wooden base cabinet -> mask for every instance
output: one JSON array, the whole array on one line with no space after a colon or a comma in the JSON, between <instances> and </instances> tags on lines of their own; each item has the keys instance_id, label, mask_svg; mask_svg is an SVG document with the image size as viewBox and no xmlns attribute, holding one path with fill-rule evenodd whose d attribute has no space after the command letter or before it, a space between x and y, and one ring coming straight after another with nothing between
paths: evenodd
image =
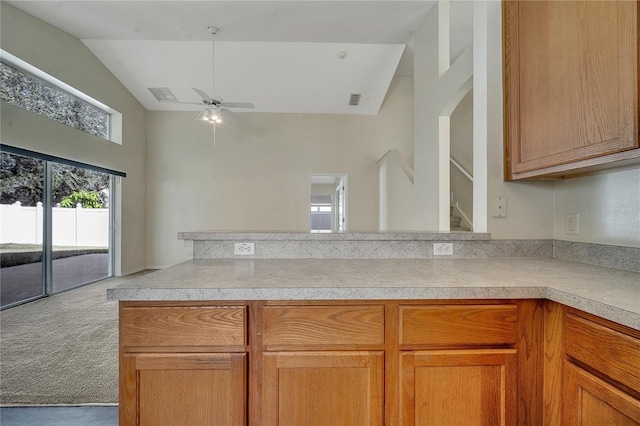
<instances>
[{"instance_id":1,"label":"wooden base cabinet","mask_svg":"<svg viewBox=\"0 0 640 426\"><path fill-rule=\"evenodd\" d=\"M640 331L617 324L553 302L547 302L545 357L545 424L566 426L607 425L617 426L640 425Z\"/></svg>"},{"instance_id":2,"label":"wooden base cabinet","mask_svg":"<svg viewBox=\"0 0 640 426\"><path fill-rule=\"evenodd\" d=\"M121 424L134 424L159 426L192 425L243 425L246 421L246 381L247 361L245 353L227 354L188 354L146 353L126 355L123 358L121 378L125 380L121 385L121 398L132 403L121 405Z\"/></svg>"},{"instance_id":3,"label":"wooden base cabinet","mask_svg":"<svg viewBox=\"0 0 640 426\"><path fill-rule=\"evenodd\" d=\"M272 425L347 426L383 425L384 395L384 352L372 351L368 352L328 351L325 352L303 352L265 353L263 360L263 425L268 426Z\"/></svg>"},{"instance_id":4,"label":"wooden base cabinet","mask_svg":"<svg viewBox=\"0 0 640 426\"><path fill-rule=\"evenodd\" d=\"M584 426L592 425L597 426L605 425L628 426L640 426L640 400L637 399L594 375L567 361L564 367L564 402L563 425L571 426L575 425Z\"/></svg>"},{"instance_id":5,"label":"wooden base cabinet","mask_svg":"<svg viewBox=\"0 0 640 426\"><path fill-rule=\"evenodd\" d=\"M241 426L247 424L247 385L248 381L247 326L247 305L229 305L212 302L206 303L171 302L160 303L140 302L120 302L119 426L158 426L195 425L202 426L237 425Z\"/></svg>"},{"instance_id":6,"label":"wooden base cabinet","mask_svg":"<svg viewBox=\"0 0 640 426\"><path fill-rule=\"evenodd\" d=\"M120 426L147 425L291 425L344 426L363 425L640 425L640 332L550 301L540 300L402 300L374 301L131 302L120 302Z\"/></svg>"},{"instance_id":7,"label":"wooden base cabinet","mask_svg":"<svg viewBox=\"0 0 640 426\"><path fill-rule=\"evenodd\" d=\"M463 424L476 425L516 425L517 381L517 362L515 349L486 349L480 350L422 351L408 352L401 354L401 365L402 383L401 390L402 412L402 425L430 425L434 426Z\"/></svg>"}]
</instances>

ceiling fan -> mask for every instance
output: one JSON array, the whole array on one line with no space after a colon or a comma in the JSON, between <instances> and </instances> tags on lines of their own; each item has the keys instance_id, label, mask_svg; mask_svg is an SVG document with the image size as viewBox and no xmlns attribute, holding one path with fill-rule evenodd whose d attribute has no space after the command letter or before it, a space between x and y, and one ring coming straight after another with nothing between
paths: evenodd
<instances>
[{"instance_id":1,"label":"ceiling fan","mask_svg":"<svg viewBox=\"0 0 640 426\"><path fill-rule=\"evenodd\" d=\"M246 102L226 102L220 97L215 97L214 84L214 73L212 72L212 89L213 97L209 96L205 91L197 88L192 88L202 99L200 103L192 102L180 102L173 94L169 88L147 88L160 103L171 103L197 105L204 105L204 109L196 118L214 124L222 123L222 114L223 112L237 119L245 119L234 112L230 108L254 109L255 107L252 103ZM207 27L212 37L212 71L215 63L215 36L220 29L214 26Z\"/></svg>"}]
</instances>

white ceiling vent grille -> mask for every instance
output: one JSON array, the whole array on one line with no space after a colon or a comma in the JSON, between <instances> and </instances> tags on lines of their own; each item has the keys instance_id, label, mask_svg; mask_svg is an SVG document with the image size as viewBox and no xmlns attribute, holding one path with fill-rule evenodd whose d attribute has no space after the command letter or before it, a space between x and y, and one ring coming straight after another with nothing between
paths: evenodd
<instances>
[{"instance_id":1,"label":"white ceiling vent grille","mask_svg":"<svg viewBox=\"0 0 640 426\"><path fill-rule=\"evenodd\" d=\"M357 93L359 94L352 93L350 96L349 102L348 105L351 106L358 106L360 101L361 94Z\"/></svg>"}]
</instances>

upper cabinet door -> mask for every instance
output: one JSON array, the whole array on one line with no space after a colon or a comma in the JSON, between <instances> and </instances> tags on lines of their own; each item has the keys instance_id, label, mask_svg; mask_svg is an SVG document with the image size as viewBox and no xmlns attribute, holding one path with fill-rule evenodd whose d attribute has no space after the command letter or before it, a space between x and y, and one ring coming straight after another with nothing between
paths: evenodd
<instances>
[{"instance_id":1,"label":"upper cabinet door","mask_svg":"<svg viewBox=\"0 0 640 426\"><path fill-rule=\"evenodd\" d=\"M636 157L638 151L618 154L638 147L638 3L634 1L514 1L508 0L503 3L503 20L505 103L505 179L510 180L537 177L560 176L575 169Z\"/></svg>"}]
</instances>

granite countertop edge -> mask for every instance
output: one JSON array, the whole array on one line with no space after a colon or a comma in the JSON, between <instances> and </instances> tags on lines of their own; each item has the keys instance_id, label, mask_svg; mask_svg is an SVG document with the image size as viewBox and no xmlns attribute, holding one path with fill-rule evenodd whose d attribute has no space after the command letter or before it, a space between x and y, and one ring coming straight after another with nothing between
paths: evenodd
<instances>
[{"instance_id":1,"label":"granite countertop edge","mask_svg":"<svg viewBox=\"0 0 640 426\"><path fill-rule=\"evenodd\" d=\"M481 299L548 299L636 329L640 331L640 273L600 267L555 259L537 258L494 258L490 259L410 260L360 260L310 259L192 260L123 283L107 290L107 299L114 301L193 301L298 300L324 300Z\"/></svg>"},{"instance_id":2,"label":"granite countertop edge","mask_svg":"<svg viewBox=\"0 0 640 426\"><path fill-rule=\"evenodd\" d=\"M445 231L439 232L400 232L396 231L378 232L371 232L361 231L355 232L333 233L289 232L258 231L252 232L240 231L236 232L222 231L195 231L191 232L178 232L178 240L195 241L201 240L210 241L408 241L491 241L491 233L454 232Z\"/></svg>"}]
</instances>

